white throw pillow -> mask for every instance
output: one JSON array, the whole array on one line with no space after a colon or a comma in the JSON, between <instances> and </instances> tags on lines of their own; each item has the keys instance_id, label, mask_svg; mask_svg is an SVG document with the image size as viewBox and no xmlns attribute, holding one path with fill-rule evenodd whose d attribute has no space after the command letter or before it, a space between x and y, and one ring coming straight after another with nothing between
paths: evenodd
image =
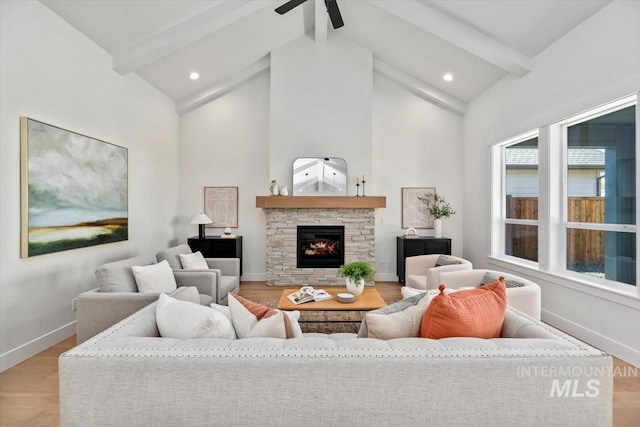
<instances>
[{"instance_id":1,"label":"white throw pillow","mask_svg":"<svg viewBox=\"0 0 640 427\"><path fill-rule=\"evenodd\" d=\"M159 298L156 309L156 322L161 336L171 338L184 339L207 338L235 339L235 332L230 320L223 314L211 308L190 302L178 300L162 293Z\"/></svg>"},{"instance_id":2,"label":"white throw pillow","mask_svg":"<svg viewBox=\"0 0 640 427\"><path fill-rule=\"evenodd\" d=\"M210 306L213 309L223 314L231 321L231 314L228 306L216 304L217 303L211 303Z\"/></svg>"},{"instance_id":3,"label":"white throw pillow","mask_svg":"<svg viewBox=\"0 0 640 427\"><path fill-rule=\"evenodd\" d=\"M189 254L179 254L179 256L183 269L191 270L194 269L200 270L205 269L203 270L208 270L209 268L207 263L201 252L197 251L197 252Z\"/></svg>"},{"instance_id":4,"label":"white throw pillow","mask_svg":"<svg viewBox=\"0 0 640 427\"><path fill-rule=\"evenodd\" d=\"M295 339L296 338L298 338L303 337L303 333L299 324L300 312L301 311L295 310L291 311L283 311L289 318L290 319Z\"/></svg>"},{"instance_id":5,"label":"white throw pillow","mask_svg":"<svg viewBox=\"0 0 640 427\"><path fill-rule=\"evenodd\" d=\"M283 312L290 320L293 332L293 336L296 338L302 337L303 333L299 324L300 313L297 309L293 311L285 311ZM211 308L223 314L232 322L231 312L228 306L220 305L215 303L211 303Z\"/></svg>"},{"instance_id":6,"label":"white throw pillow","mask_svg":"<svg viewBox=\"0 0 640 427\"><path fill-rule=\"evenodd\" d=\"M146 266L133 266L132 269L139 293L152 293L171 292L177 289L177 284L171 268L169 264L165 259L162 262Z\"/></svg>"},{"instance_id":7,"label":"white throw pillow","mask_svg":"<svg viewBox=\"0 0 640 427\"><path fill-rule=\"evenodd\" d=\"M301 331L295 314L290 315L278 310L253 302L235 294L229 293L228 301L232 322L238 338L259 337L290 338L301 336Z\"/></svg>"}]
</instances>

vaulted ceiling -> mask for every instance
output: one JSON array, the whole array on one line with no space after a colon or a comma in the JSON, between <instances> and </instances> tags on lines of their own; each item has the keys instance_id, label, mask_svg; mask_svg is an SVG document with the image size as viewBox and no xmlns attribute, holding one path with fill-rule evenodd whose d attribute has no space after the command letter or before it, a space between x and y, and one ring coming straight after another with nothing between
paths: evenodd
<instances>
[{"instance_id":1,"label":"vaulted ceiling","mask_svg":"<svg viewBox=\"0 0 640 427\"><path fill-rule=\"evenodd\" d=\"M136 73L173 100L179 114L210 101L268 68L270 51L306 34L318 43L330 42L334 37L343 37L373 52L375 71L389 77L427 99L453 111L464 113L467 103L506 76L522 77L535 68L535 56L607 4L612 0L337 0L345 25L335 30L328 21L324 0L309 0L282 16L273 10L288 0L41 0L41 2L113 56L113 69L121 74ZM196 70L201 78L192 81L188 75ZM454 77L450 82L443 80L443 75L449 73Z\"/></svg>"}]
</instances>

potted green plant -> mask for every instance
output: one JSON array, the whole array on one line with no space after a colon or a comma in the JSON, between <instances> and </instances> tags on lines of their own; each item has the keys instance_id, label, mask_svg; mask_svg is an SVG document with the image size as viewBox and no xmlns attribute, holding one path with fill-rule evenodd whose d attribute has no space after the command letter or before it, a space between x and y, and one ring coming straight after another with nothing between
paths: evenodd
<instances>
[{"instance_id":1,"label":"potted green plant","mask_svg":"<svg viewBox=\"0 0 640 427\"><path fill-rule=\"evenodd\" d=\"M361 294L364 290L364 282L372 280L375 272L369 263L361 261L355 261L338 267L340 275L346 278L346 286L348 292L356 296Z\"/></svg>"},{"instance_id":2,"label":"potted green plant","mask_svg":"<svg viewBox=\"0 0 640 427\"><path fill-rule=\"evenodd\" d=\"M417 198L426 205L427 210L434 218L434 234L436 238L442 237L442 225L441 218L447 218L456 213L449 203L441 196L435 192L431 194L426 194L423 196L418 196Z\"/></svg>"}]
</instances>

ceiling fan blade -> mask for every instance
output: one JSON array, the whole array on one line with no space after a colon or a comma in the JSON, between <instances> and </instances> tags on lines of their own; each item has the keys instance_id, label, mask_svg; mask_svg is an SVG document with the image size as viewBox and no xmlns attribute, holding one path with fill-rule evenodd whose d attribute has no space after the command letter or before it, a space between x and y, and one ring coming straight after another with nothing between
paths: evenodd
<instances>
[{"instance_id":1,"label":"ceiling fan blade","mask_svg":"<svg viewBox=\"0 0 640 427\"><path fill-rule=\"evenodd\" d=\"M340 28L340 27L344 26L344 23L336 1L337 0L325 0L325 4L327 8L328 13L334 29Z\"/></svg>"},{"instance_id":2,"label":"ceiling fan blade","mask_svg":"<svg viewBox=\"0 0 640 427\"><path fill-rule=\"evenodd\" d=\"M286 3L282 5L275 9L276 12L281 15L286 13L305 2L307 0L291 0Z\"/></svg>"}]
</instances>

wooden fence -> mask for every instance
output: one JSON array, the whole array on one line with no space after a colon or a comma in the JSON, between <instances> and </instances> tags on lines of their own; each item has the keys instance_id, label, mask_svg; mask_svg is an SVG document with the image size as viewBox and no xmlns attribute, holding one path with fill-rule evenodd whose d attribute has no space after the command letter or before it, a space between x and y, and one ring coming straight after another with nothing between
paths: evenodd
<instances>
[{"instance_id":1,"label":"wooden fence","mask_svg":"<svg viewBox=\"0 0 640 427\"><path fill-rule=\"evenodd\" d=\"M593 230L569 229L567 233L567 263L604 263L604 232ZM526 225L512 225L507 225L506 234L506 253L518 257L534 261L538 261L538 238L537 227ZM604 223L604 197L569 197L568 202L568 221L575 222ZM538 219L538 199L534 197L507 197L507 218L528 219Z\"/></svg>"}]
</instances>

